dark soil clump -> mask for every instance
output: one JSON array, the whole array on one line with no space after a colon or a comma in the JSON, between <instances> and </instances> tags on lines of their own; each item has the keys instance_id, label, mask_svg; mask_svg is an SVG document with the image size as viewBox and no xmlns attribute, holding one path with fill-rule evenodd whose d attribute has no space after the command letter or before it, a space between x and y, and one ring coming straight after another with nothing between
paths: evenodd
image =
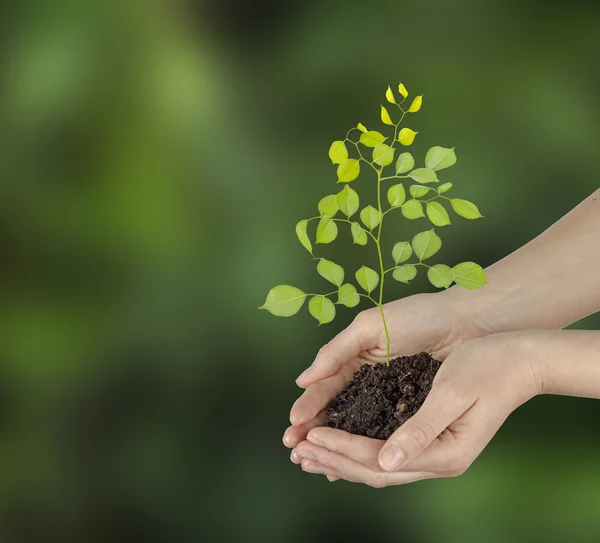
<instances>
[{"instance_id":1,"label":"dark soil clump","mask_svg":"<svg viewBox=\"0 0 600 543\"><path fill-rule=\"evenodd\" d=\"M383 440L387 440L395 430L416 413L423 403L430 390L435 376L440 367L441 363L425 352L416 355L399 357L391 361L389 367L384 364L365 364L357 370L346 388L331 401L326 411L327 417L326 426L343 430L350 433Z\"/></svg>"}]
</instances>

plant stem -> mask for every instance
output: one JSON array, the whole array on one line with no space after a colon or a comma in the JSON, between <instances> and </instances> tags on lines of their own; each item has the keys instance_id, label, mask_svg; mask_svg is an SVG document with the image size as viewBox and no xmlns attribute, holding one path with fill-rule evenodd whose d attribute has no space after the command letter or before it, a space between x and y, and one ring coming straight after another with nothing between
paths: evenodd
<instances>
[{"instance_id":1,"label":"plant stem","mask_svg":"<svg viewBox=\"0 0 600 543\"><path fill-rule=\"evenodd\" d=\"M379 298L376 304L380 313L386 338L386 365L389 366L390 362L390 338L386 320L383 308L383 290L385 278L385 271L383 263L383 257L380 244L383 221L383 217L381 201L381 174L383 169L378 170L377 191L378 208L380 216L380 221L377 236L374 240L377 248L380 268L380 279Z\"/></svg>"},{"instance_id":2,"label":"plant stem","mask_svg":"<svg viewBox=\"0 0 600 543\"><path fill-rule=\"evenodd\" d=\"M381 249L381 238L384 216L381 203L381 182L385 179L397 178L398 176L382 177L384 166L380 169L376 169L377 175L377 193L378 209L380 217L380 221L376 238L372 236L376 245L379 259L380 271L379 299L376 303L380 313L386 338L386 365L390 366L390 339L388 327L383 308L383 293L386 270L383 263L383 257ZM398 133L398 129L404 118L406 112L400 107L402 115L399 121L395 126L394 131L394 136L392 141L390 147L394 147Z\"/></svg>"}]
</instances>

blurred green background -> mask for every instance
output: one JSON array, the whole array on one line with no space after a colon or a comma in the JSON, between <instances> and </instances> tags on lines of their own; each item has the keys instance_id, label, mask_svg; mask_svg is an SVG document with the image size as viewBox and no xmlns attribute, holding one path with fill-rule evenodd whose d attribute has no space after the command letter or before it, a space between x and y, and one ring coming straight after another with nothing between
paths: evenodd
<instances>
[{"instance_id":1,"label":"blurred green background","mask_svg":"<svg viewBox=\"0 0 600 543\"><path fill-rule=\"evenodd\" d=\"M513 415L471 469L459 479L432 481L380 491L302 474L280 442L290 407L298 393L293 380L312 360L319 347L351 321L353 311L342 311L334 323L318 328L306 311L289 321L255 310L273 285L287 282L313 292L324 287L294 234L296 220L314 215L317 200L335 190L335 173L326 155L330 143L359 121L379 128L379 105L388 84L405 83L412 95L424 93L424 107L410 122L420 133L412 149L420 158L431 145L456 146L459 160L449 176L459 194L475 201L487 218L475 224L457 220L444 239L446 255L490 264L537 235L598 187L600 3L574 0L564 3L505 0L315 1L237 0L167 1L4 0L0 18L0 542L95 541L201 541L322 542L394 538L401 541L597 541L600 524L599 402L578 399L538 397ZM351 267L362 261L363 254L345 234L327 253ZM412 287L391 286L390 299L429 288L417 280ZM600 328L597 315L576 326Z\"/></svg>"}]
</instances>

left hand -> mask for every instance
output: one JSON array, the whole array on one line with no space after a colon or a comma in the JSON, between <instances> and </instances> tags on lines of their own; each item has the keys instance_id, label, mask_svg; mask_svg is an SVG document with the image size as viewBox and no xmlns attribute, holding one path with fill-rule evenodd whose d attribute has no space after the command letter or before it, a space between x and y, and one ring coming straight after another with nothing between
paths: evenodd
<instances>
[{"instance_id":1,"label":"left hand","mask_svg":"<svg viewBox=\"0 0 600 543\"><path fill-rule=\"evenodd\" d=\"M453 351L443 363L434 381L431 392L418 412L395 432L387 442L349 434L340 430L317 426L308 432L307 439L296 446L291 456L293 462L302 464L303 470L310 473L325 474L331 482L340 478L353 482L360 482L377 488L408 483L428 478L456 476L464 472L481 452L513 410L542 391L533 346L538 335L548 333L527 331L498 334L469 341Z\"/></svg>"}]
</instances>

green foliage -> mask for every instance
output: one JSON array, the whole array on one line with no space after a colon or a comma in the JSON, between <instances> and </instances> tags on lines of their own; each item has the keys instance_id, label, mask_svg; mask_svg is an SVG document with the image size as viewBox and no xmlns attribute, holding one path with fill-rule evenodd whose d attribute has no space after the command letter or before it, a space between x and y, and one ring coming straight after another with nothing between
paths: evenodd
<instances>
[{"instance_id":1,"label":"green foliage","mask_svg":"<svg viewBox=\"0 0 600 543\"><path fill-rule=\"evenodd\" d=\"M297 313L301 308L307 295L302 291L295 287L287 285L280 285L271 289L268 294L265 303L258 309L265 309L276 316L284 317L288 317Z\"/></svg>"},{"instance_id":2,"label":"green foliage","mask_svg":"<svg viewBox=\"0 0 600 543\"><path fill-rule=\"evenodd\" d=\"M309 312L319 323L319 325L329 323L334 319L336 312L335 306L329 298L323 295L318 295L311 298L308 305Z\"/></svg>"},{"instance_id":3,"label":"green foliage","mask_svg":"<svg viewBox=\"0 0 600 543\"><path fill-rule=\"evenodd\" d=\"M339 209L349 218L358 210L360 203L359 197L356 191L355 191L347 184L342 191L336 196L336 203Z\"/></svg>"},{"instance_id":4,"label":"green foliage","mask_svg":"<svg viewBox=\"0 0 600 543\"><path fill-rule=\"evenodd\" d=\"M362 266L356 273L355 276L358 283L366 292L370 294L377 286L379 282L379 274L374 270L366 266Z\"/></svg>"},{"instance_id":5,"label":"green foliage","mask_svg":"<svg viewBox=\"0 0 600 543\"><path fill-rule=\"evenodd\" d=\"M340 226L349 227L354 245L367 246L370 237L377 251L379 271L363 265L355 274L356 283L366 294L359 293L355 285L345 281L345 272L341 266L324 258L319 258L316 268L319 275L337 288L328 294L307 294L293 286L281 285L271 289L262 308L278 316L291 316L299 311L307 297L309 313L321 324L332 322L337 311L330 297L338 295L336 304L351 308L358 306L362 296L381 308L386 275L390 272L396 281L408 283L416 277L419 268L426 268L428 281L436 288L447 288L453 283L470 290L480 288L487 283L483 268L472 262L463 262L452 267L439 263L431 265L425 262L437 254L442 247L442 240L434 229L422 230L409 241L398 241L391 250L394 267L385 270L381 236L385 215L399 208L403 216L412 221L426 218L435 228L451 224L449 214L442 201L447 200L456 214L468 219L476 219L482 216L476 205L467 200L445 196L454 186L449 182L440 182L437 173L454 165L457 160L455 149L438 146L431 147L426 154L423 166L415 167L415 160L410 152L401 152L395 161L397 145L409 146L414 142L417 132L407 127L401 127L406 115L420 111L423 101L421 95L413 98L408 108L403 105L409 96L406 86L399 84L398 89L400 97L388 86L385 96L388 106L380 105L381 122L390 128L388 136L376 130L368 130L361 122L352 128L343 140L334 141L329 149L329 159L337 168L337 182L346 184L340 192L326 196L318 202L319 216L299 221L296 225L296 234L302 246L312 255L313 249L309 228L311 221L317 221L315 239L316 244L329 244L337 238ZM376 178L371 184L378 205L364 205L359 215L362 225L356 220L349 220L359 211L361 200L358 193L350 185L362 172L361 163L365 163ZM408 179L408 190L402 182L391 183L387 190L388 209L382 205L382 193L386 180ZM389 362L389 338L383 312L381 312L387 341ZM364 147L372 149L372 154L364 153ZM388 173L386 169L391 166L393 173ZM412 198L407 200L407 191ZM389 107L398 108L390 112Z\"/></svg>"}]
</instances>

